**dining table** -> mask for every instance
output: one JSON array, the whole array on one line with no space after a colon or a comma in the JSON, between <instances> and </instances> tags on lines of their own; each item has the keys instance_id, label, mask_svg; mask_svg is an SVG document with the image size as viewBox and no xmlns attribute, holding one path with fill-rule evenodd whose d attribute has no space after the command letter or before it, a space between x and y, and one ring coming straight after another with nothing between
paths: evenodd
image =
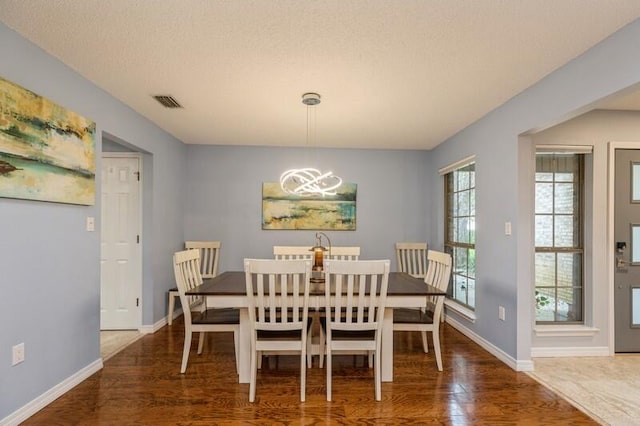
<instances>
[{"instance_id":1,"label":"dining table","mask_svg":"<svg viewBox=\"0 0 640 426\"><path fill-rule=\"evenodd\" d=\"M245 271L227 271L212 278L203 280L202 284L187 292L186 295L207 297L207 307L218 308L240 308L239 354L238 371L239 383L249 383L250 377L251 326L248 313L248 298L246 292ZM402 272L389 272L387 296L382 329L381 344L381 380L385 382L393 382L393 308L403 308L422 307L426 306L427 298L431 296L440 296L445 297L446 293L434 286L428 284L421 278L417 278ZM310 283L309 309L319 309L325 306L325 296L324 283Z\"/></svg>"}]
</instances>

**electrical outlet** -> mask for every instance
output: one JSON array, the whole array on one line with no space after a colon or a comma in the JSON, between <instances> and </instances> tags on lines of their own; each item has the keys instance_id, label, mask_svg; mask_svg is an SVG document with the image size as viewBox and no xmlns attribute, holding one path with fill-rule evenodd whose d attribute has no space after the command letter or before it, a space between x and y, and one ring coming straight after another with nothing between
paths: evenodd
<instances>
[{"instance_id":1,"label":"electrical outlet","mask_svg":"<svg viewBox=\"0 0 640 426\"><path fill-rule=\"evenodd\" d=\"M500 320L505 321L505 308L503 306L499 306L499 310L498 317Z\"/></svg>"},{"instance_id":2,"label":"electrical outlet","mask_svg":"<svg viewBox=\"0 0 640 426\"><path fill-rule=\"evenodd\" d=\"M19 344L12 347L12 366L14 366L24 361L25 357L25 351L24 342Z\"/></svg>"},{"instance_id":3,"label":"electrical outlet","mask_svg":"<svg viewBox=\"0 0 640 426\"><path fill-rule=\"evenodd\" d=\"M86 220L86 229L88 232L92 232L95 231L95 221L94 217L87 217Z\"/></svg>"}]
</instances>

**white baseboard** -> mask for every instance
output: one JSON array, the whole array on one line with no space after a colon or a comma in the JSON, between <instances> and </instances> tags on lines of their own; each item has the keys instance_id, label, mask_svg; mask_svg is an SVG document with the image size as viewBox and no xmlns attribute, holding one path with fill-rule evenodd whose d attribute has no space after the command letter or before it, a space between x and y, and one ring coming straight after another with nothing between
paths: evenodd
<instances>
[{"instance_id":1,"label":"white baseboard","mask_svg":"<svg viewBox=\"0 0 640 426\"><path fill-rule=\"evenodd\" d=\"M446 316L446 322L454 328L479 345L484 349L496 357L515 371L534 371L533 362L530 360L517 360L509 355L504 351L478 335L463 324L450 316Z\"/></svg>"},{"instance_id":2,"label":"white baseboard","mask_svg":"<svg viewBox=\"0 0 640 426\"><path fill-rule=\"evenodd\" d=\"M103 360L100 358L57 385L11 414L0 421L0 426L11 426L18 425L40 410L89 377L96 372L103 368ZM167 318L165 317L151 325L144 325L139 328L139 331L144 334L150 334L154 333L167 324ZM182 314L182 308L177 308L174 312L174 319Z\"/></svg>"},{"instance_id":3,"label":"white baseboard","mask_svg":"<svg viewBox=\"0 0 640 426\"><path fill-rule=\"evenodd\" d=\"M167 317L164 317L152 325L144 325L139 328L139 331L144 334L152 334L156 332L163 327L169 323ZM177 308L174 312L173 319L174 319L182 315L182 308Z\"/></svg>"},{"instance_id":4,"label":"white baseboard","mask_svg":"<svg viewBox=\"0 0 640 426\"><path fill-rule=\"evenodd\" d=\"M533 358L554 357L572 357L595 356L611 356L608 347L534 347L531 351Z\"/></svg>"},{"instance_id":5,"label":"white baseboard","mask_svg":"<svg viewBox=\"0 0 640 426\"><path fill-rule=\"evenodd\" d=\"M0 426L11 426L18 425L67 392L85 380L96 372L103 368L103 364L102 359L98 359L47 391L0 421Z\"/></svg>"}]
</instances>

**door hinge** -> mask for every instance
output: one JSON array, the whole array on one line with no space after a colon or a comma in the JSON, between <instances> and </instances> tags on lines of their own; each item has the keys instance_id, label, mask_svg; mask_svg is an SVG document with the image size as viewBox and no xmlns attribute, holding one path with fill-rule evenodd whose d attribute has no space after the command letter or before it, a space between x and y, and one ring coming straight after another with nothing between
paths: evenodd
<instances>
[{"instance_id":1,"label":"door hinge","mask_svg":"<svg viewBox=\"0 0 640 426\"><path fill-rule=\"evenodd\" d=\"M136 238L138 245L140 242L140 236L138 235L137 234Z\"/></svg>"},{"instance_id":2,"label":"door hinge","mask_svg":"<svg viewBox=\"0 0 640 426\"><path fill-rule=\"evenodd\" d=\"M136 307L139 307L139 298L136 298Z\"/></svg>"},{"instance_id":3,"label":"door hinge","mask_svg":"<svg viewBox=\"0 0 640 426\"><path fill-rule=\"evenodd\" d=\"M137 181L140 181L140 172L138 171L133 173L136 175L137 179Z\"/></svg>"}]
</instances>

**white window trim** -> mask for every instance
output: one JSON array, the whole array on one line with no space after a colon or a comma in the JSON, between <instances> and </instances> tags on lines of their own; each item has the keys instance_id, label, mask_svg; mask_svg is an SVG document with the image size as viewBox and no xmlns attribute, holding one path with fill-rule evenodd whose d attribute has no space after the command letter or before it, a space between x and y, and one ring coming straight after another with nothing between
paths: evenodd
<instances>
[{"instance_id":1,"label":"white window trim","mask_svg":"<svg viewBox=\"0 0 640 426\"><path fill-rule=\"evenodd\" d=\"M445 298L445 306L458 314L465 319L474 324L476 319L475 311L461 304L454 299ZM471 164L475 164L475 154L457 161L447 166L440 168L438 172L440 176L444 176L448 174Z\"/></svg>"},{"instance_id":2,"label":"white window trim","mask_svg":"<svg viewBox=\"0 0 640 426\"><path fill-rule=\"evenodd\" d=\"M571 337L592 336L598 333L599 329L590 327L583 324L564 324L560 322L543 324L536 324L533 329L536 336L543 337ZM593 146L589 145L535 145L535 154L541 153L574 154L593 154ZM586 280L584 271L585 265L584 257L586 252L586 241L583 241L582 249L583 259L583 275L582 290L583 294L582 299L583 305L585 302ZM582 215L584 220L585 213L583 210ZM586 315L583 311L583 321ZM538 182L534 178L534 185ZM536 247L534 242L534 253ZM534 272L536 267L533 267Z\"/></svg>"},{"instance_id":3,"label":"white window trim","mask_svg":"<svg viewBox=\"0 0 640 426\"><path fill-rule=\"evenodd\" d=\"M534 328L535 335L538 337L584 337L593 336L599 333L601 329L584 325L536 325Z\"/></svg>"},{"instance_id":4,"label":"white window trim","mask_svg":"<svg viewBox=\"0 0 640 426\"><path fill-rule=\"evenodd\" d=\"M452 299L445 299L445 306L458 314L471 323L475 323L477 317L474 311L468 308Z\"/></svg>"},{"instance_id":5,"label":"white window trim","mask_svg":"<svg viewBox=\"0 0 640 426\"><path fill-rule=\"evenodd\" d=\"M535 149L537 153L561 153L584 154L593 154L593 146L587 145L536 145Z\"/></svg>"},{"instance_id":6,"label":"white window trim","mask_svg":"<svg viewBox=\"0 0 640 426\"><path fill-rule=\"evenodd\" d=\"M470 164L475 163L475 155L467 157L453 163L447 166L443 167L438 170L439 175L445 175L456 170L464 167Z\"/></svg>"}]
</instances>

